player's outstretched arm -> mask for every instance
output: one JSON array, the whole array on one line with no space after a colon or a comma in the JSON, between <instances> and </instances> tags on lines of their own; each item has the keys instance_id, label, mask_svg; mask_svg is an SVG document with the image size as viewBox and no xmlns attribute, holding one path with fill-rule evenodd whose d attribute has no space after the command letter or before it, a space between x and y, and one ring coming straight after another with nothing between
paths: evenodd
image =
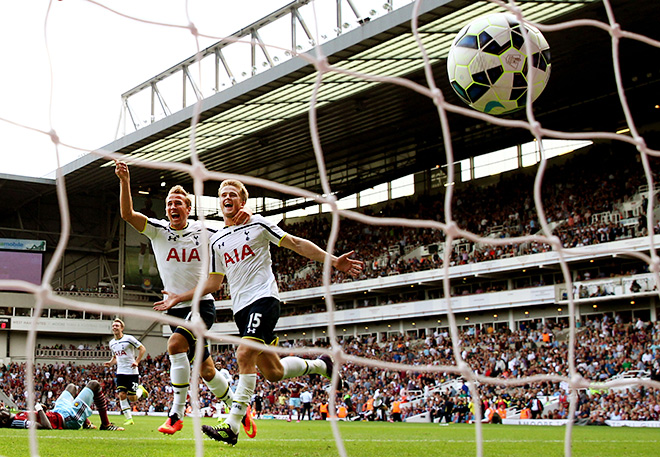
<instances>
[{"instance_id":1,"label":"player's outstretched arm","mask_svg":"<svg viewBox=\"0 0 660 457\"><path fill-rule=\"evenodd\" d=\"M192 300L195 290L194 288L183 293L179 294L163 290L164 299L154 303L153 309L157 311L165 311L182 302ZM214 292L218 290L225 276L221 274L210 274L205 283L202 291L202 295Z\"/></svg>"},{"instance_id":2,"label":"player's outstretched arm","mask_svg":"<svg viewBox=\"0 0 660 457\"><path fill-rule=\"evenodd\" d=\"M352 276L356 276L362 271L364 266L364 262L360 260L350 258L350 256L354 254L355 251L351 251L341 255L337 258L337 262L333 265L336 269L349 274Z\"/></svg>"},{"instance_id":3,"label":"player's outstretched arm","mask_svg":"<svg viewBox=\"0 0 660 457\"><path fill-rule=\"evenodd\" d=\"M122 218L140 232L141 232L146 228L147 217L143 214L134 210L133 205L130 187L130 174L126 163L115 159L115 173L120 181L120 213Z\"/></svg>"},{"instance_id":4,"label":"player's outstretched arm","mask_svg":"<svg viewBox=\"0 0 660 457\"><path fill-rule=\"evenodd\" d=\"M293 251L305 257L318 262L325 262L326 252L314 243L306 239L287 234L282 240L280 245ZM353 250L338 257L331 254L332 266L339 270L347 273L352 276L356 276L362 271L364 263L359 260L349 258L354 252Z\"/></svg>"},{"instance_id":5,"label":"player's outstretched arm","mask_svg":"<svg viewBox=\"0 0 660 457\"><path fill-rule=\"evenodd\" d=\"M36 428L42 428L51 430L53 427L45 413L41 404L36 402L35 408L38 420L36 424Z\"/></svg>"}]
</instances>

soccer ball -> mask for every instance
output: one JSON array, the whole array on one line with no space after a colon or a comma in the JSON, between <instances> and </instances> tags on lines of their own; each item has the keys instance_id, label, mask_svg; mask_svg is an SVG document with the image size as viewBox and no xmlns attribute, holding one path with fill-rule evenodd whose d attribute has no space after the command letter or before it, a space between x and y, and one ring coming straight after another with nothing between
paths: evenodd
<instances>
[{"instance_id":1,"label":"soccer ball","mask_svg":"<svg viewBox=\"0 0 660 457\"><path fill-rule=\"evenodd\" d=\"M525 25L530 49L528 53L520 24L514 15L504 13L497 13L475 19L462 28L453 41L449 53L447 63L448 74L451 85L460 98L473 108L486 113L499 115L512 112L525 107L527 101L528 79L528 65L531 65L532 99L536 100L547 85L551 69L549 45L539 30L529 25Z\"/></svg>"}]
</instances>

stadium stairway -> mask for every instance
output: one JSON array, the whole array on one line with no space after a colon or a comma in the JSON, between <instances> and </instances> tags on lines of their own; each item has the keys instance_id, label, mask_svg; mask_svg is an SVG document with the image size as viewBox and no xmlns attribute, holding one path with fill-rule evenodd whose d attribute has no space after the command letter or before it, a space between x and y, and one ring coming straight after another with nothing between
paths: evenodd
<instances>
[{"instance_id":1,"label":"stadium stairway","mask_svg":"<svg viewBox=\"0 0 660 457\"><path fill-rule=\"evenodd\" d=\"M12 409L17 410L18 406L10 399L2 389L0 389L0 401L1 401L8 407Z\"/></svg>"}]
</instances>

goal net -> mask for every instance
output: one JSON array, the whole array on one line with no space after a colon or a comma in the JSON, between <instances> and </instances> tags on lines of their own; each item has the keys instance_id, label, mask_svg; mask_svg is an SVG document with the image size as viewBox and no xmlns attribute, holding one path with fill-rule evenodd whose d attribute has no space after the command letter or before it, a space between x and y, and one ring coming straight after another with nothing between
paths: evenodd
<instances>
[{"instance_id":1,"label":"goal net","mask_svg":"<svg viewBox=\"0 0 660 457\"><path fill-rule=\"evenodd\" d=\"M323 53L325 48L316 45L328 39L322 32L320 11L326 6L323 0L308 5L316 15L314 27L298 26L301 33L307 33L315 52L307 52L278 41L274 31L272 41L253 36L219 36L199 17L205 13L194 9L193 2L186 2L176 23L169 22L156 13L149 17L138 17L122 11L122 7L98 1L73 2L49 2L42 22L48 54L44 58L51 70L49 80L53 88L63 83L58 75L68 50L51 41L48 31L52 25L52 15L62 14L56 10L65 8L68 14L81 13L80 23L85 23L85 15L93 10L122 23L138 24L147 34L156 27L195 41L198 51L186 76L191 91L201 98L187 103L194 109L189 142L189 164L143 159L104 150L92 150L94 145L71 144L58 131L60 107L67 101L46 97L40 101L50 117L47 128L38 128L22 119L9 116L0 120L17 128L34 132L49 140L52 153L61 165L63 151L94 154L109 160L118 159L128 162L132 168L141 167L185 173L194 179L194 195L202 196L204 182L238 178L249 187L263 187L298 198L311 199L332 209L327 249L332 252L342 236L342 220L373 226L426 229L443 234L442 276L453 363L418 365L401 362L386 362L348 351L342 344L335 323L335 305L331 288L332 270L329 261L324 264L322 274L327 310L327 334L330 346L321 350L317 347L287 348L269 347L265 349L280 354L330 354L335 360L335 375L345 363L391 371L444 374L465 380L474 404L474 424L477 456L483 455L482 406L483 386L497 385L503 388L534 385L544 382L563 383L569 393L568 417L575 417L579 390L632 385L658 389L660 383L645 379L630 379L599 382L581 377L576 360L576 295L567 293L568 338L567 369L561 372L507 378L485 376L483 368L467 361L453 305L457 299L450 294L452 283L450 272L454 242L460 239L496 248L525 243L545 246L556 253L567 291L574 290L573 277L569 263L572 258L590 254L585 248L566 246L554 231L543 197L547 160L543 139L582 140L605 140L632 145L638 150L648 191L646 228L649 254L636 251L605 250L600 252L634 257L646 263L657 285L659 262L656 252L654 209L655 205L654 174L650 163L659 152L648 147L628 106L620 61L622 40L642 43L652 49L660 48L660 42L620 27L615 11L608 0L601 2L609 21L581 20L548 24L532 23L544 34L558 33L571 28L598 28L611 37L612 68L605 64L593 72L611 72L616 82L616 93L606 97L618 97L625 116L628 134L588 129L564 132L547 129L541 121L532 101L526 105L524 118L494 117L448 101L449 96L438 87L437 80L446 76L436 74L419 30L418 17L424 1L416 1L411 9L410 31L417 39L416 55L422 57L426 77L424 83L388 74L363 72L332 65ZM465 116L506 128L526 131L539 143L540 155L533 187L523 190L530 195L540 226L539 234L505 238L487 237L464 226L455 218L456 198L453 183L460 180L452 166L446 168L444 207L441 221L427 218L379 217L340 208L327 175L317 117L318 95L327 76L338 74L356 80L399 86L428 98L437 108L437 117L432 123L443 138L447 164L454 164L450 116ZM306 100L311 136L323 191L319 194L251 176L237 175L231 170L210 170L197 157L195 129L203 109L204 86L218 91L252 74L223 75L226 81L208 82L202 65L206 42L224 40L239 44L255 45L265 55L278 53L289 58L304 59L315 68L316 80L310 97ZM66 251L71 231L71 215L63 167L58 167L56 175L62 227L60 241L39 285L18 281L0 280L2 288L34 294L36 300L32 327L29 332L27 354L34 354L37 337L37 322L43 310L51 306L95 313L109 313L177 325L184 321L160 313L125 307L110 307L76 301L55 293L50 285ZM519 2L479 2L478 14L494 11L507 11L522 22L528 21ZM186 325L199 337L225 344L247 344L237 337L211 334L199 317ZM34 357L30 356L27 363L26 386L29 410L33 410L35 402ZM137 113L124 104L118 131L125 131L126 125L141 128L143 122L131 117ZM152 121L171 114L172 108L158 99L156 109L141 114ZM198 345L190 386L198 385L202 347ZM331 421L339 456L347 455L337 423ZM200 419L196 414L194 421L197 455L203 455L203 440L199 431ZM565 455L570 456L573 420L566 424ZM32 456L38 455L38 442L34 429L30 432ZM336 411L335 395L337 386L333 385L329 394L330 410ZM191 402L197 410L198 391L191 389ZM549 85L568 85L569 81L554 80L550 77ZM209 247L204 243L204 264L208 266ZM199 309L200 286L195 296L194 311ZM341 25L331 27L331 33L342 34ZM357 22L363 24L369 20L356 13ZM396 2L386 1L384 7L396 8ZM355 8L354 2L344 2L344 8ZM560 57L553 65L564 65Z\"/></svg>"}]
</instances>

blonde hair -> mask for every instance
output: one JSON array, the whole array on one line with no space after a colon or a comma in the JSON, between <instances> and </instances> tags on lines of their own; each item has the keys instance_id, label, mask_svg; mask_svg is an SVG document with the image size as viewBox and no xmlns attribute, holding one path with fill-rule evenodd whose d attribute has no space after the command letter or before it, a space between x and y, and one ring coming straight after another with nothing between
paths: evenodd
<instances>
[{"instance_id":1,"label":"blonde hair","mask_svg":"<svg viewBox=\"0 0 660 457\"><path fill-rule=\"evenodd\" d=\"M192 206L192 203L188 192L180 185L176 185L170 189L168 193L168 197L173 194L183 195L186 203L188 207Z\"/></svg>"},{"instance_id":2,"label":"blonde hair","mask_svg":"<svg viewBox=\"0 0 660 457\"><path fill-rule=\"evenodd\" d=\"M237 180L226 180L222 182L218 191L218 195L220 196L221 191L224 187L228 186L232 186L237 188L239 192L239 196L240 196L243 202L247 202L249 195L247 190L243 183Z\"/></svg>"},{"instance_id":3,"label":"blonde hair","mask_svg":"<svg viewBox=\"0 0 660 457\"><path fill-rule=\"evenodd\" d=\"M113 323L116 322L120 323L120 324L123 330L124 327L125 329L125 325L123 321L119 318L115 318L113 321Z\"/></svg>"}]
</instances>

